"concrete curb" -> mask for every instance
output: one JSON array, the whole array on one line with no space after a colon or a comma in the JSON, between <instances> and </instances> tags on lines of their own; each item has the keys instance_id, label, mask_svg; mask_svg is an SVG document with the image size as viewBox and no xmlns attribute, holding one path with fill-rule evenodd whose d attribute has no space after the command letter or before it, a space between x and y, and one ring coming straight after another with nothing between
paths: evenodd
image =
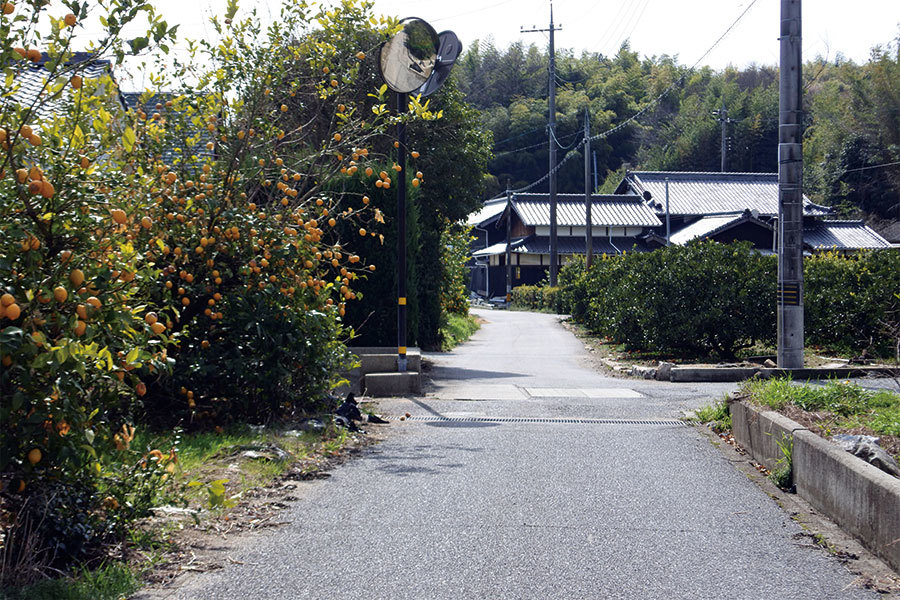
<instances>
[{"instance_id":1,"label":"concrete curb","mask_svg":"<svg viewBox=\"0 0 900 600\"><path fill-rule=\"evenodd\" d=\"M407 349L407 372L398 372L396 347L350 347L349 349L359 360L360 366L345 374L351 382L350 389L372 397L385 397L411 395L421 395L422 387L421 364L421 352L419 348L413 347Z\"/></svg>"},{"instance_id":2,"label":"concrete curb","mask_svg":"<svg viewBox=\"0 0 900 600\"><path fill-rule=\"evenodd\" d=\"M756 460L770 469L776 468L776 462L782 455L775 442L781 440L783 435L793 439L792 465L794 481L798 494L814 507L833 520L896 570L900 571L900 480L848 453L793 421L774 412L760 410L742 402L730 402L734 437Z\"/></svg>"},{"instance_id":3,"label":"concrete curb","mask_svg":"<svg viewBox=\"0 0 900 600\"><path fill-rule=\"evenodd\" d=\"M728 367L724 368L710 367L704 367L677 366L671 368L669 380L673 382L739 382L757 376L764 379L784 377L788 376L795 380L826 379L846 379L870 376L891 376L896 374L896 369L875 367L871 368L820 368L786 369L755 367ZM641 373L644 378L654 378L645 376Z\"/></svg>"}]
</instances>

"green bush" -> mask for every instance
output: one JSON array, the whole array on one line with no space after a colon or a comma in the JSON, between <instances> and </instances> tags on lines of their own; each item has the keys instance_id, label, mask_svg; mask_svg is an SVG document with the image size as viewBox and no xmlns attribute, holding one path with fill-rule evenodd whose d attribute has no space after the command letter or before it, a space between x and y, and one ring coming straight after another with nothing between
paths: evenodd
<instances>
[{"instance_id":1,"label":"green bush","mask_svg":"<svg viewBox=\"0 0 900 600\"><path fill-rule=\"evenodd\" d=\"M886 356L894 353L900 311L900 253L895 250L882 250L845 256L837 253L827 253L807 258L804 265L805 323L806 340L809 344L853 352L866 351L877 355Z\"/></svg>"},{"instance_id":2,"label":"green bush","mask_svg":"<svg viewBox=\"0 0 900 600\"><path fill-rule=\"evenodd\" d=\"M561 288L557 287L534 285L523 285L512 289L511 296L512 305L518 308L532 310L543 310L559 313L562 307L560 294Z\"/></svg>"},{"instance_id":3,"label":"green bush","mask_svg":"<svg viewBox=\"0 0 900 600\"><path fill-rule=\"evenodd\" d=\"M570 263L561 272L560 308L593 331L633 350L690 355L714 354L732 358L737 350L756 343L775 344L777 259L757 254L749 244L719 244L711 241L680 246L673 246L652 252L600 257L588 271L583 260ZM849 257L830 252L805 259L805 330L808 344L853 353L864 351L883 356L895 353L900 309L900 253L893 251L863 252ZM531 291L523 291L523 303Z\"/></svg>"},{"instance_id":4,"label":"green bush","mask_svg":"<svg viewBox=\"0 0 900 600\"><path fill-rule=\"evenodd\" d=\"M775 260L757 255L749 244L720 244L709 242L683 246L675 246L648 253L629 253L619 256L603 256L586 272L583 262L573 262L563 270L562 308L593 331L634 350L697 355L716 354L731 358L737 350L760 341L771 342L775 335Z\"/></svg>"}]
</instances>

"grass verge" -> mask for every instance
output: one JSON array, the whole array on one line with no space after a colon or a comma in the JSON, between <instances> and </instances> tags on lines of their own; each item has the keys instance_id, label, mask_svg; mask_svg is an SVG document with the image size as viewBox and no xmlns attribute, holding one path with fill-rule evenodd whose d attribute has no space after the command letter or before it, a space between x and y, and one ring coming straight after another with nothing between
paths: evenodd
<instances>
[{"instance_id":1,"label":"grass verge","mask_svg":"<svg viewBox=\"0 0 900 600\"><path fill-rule=\"evenodd\" d=\"M442 351L448 351L469 339L480 327L475 317L469 314L463 315L452 313L447 313L445 325L441 329L441 336L443 340L442 347Z\"/></svg>"},{"instance_id":2,"label":"grass verge","mask_svg":"<svg viewBox=\"0 0 900 600\"><path fill-rule=\"evenodd\" d=\"M764 380L754 379L743 383L741 390L753 403L781 413L827 439L838 433L857 434L879 436L881 447L900 460L900 394L889 390L869 390L848 381L830 381L823 385L796 384L788 378Z\"/></svg>"},{"instance_id":3,"label":"grass verge","mask_svg":"<svg viewBox=\"0 0 900 600\"><path fill-rule=\"evenodd\" d=\"M731 415L725 398L719 400L696 410L693 420L706 424L711 424L713 430L719 432L732 429Z\"/></svg>"},{"instance_id":4,"label":"grass verge","mask_svg":"<svg viewBox=\"0 0 900 600\"><path fill-rule=\"evenodd\" d=\"M743 391L751 396L755 402L770 409L780 411L790 404L806 412L829 412L836 427L847 428L865 427L880 435L900 436L900 394L887 390L868 390L848 381L830 381L823 385L795 385L788 379L774 379L770 380L750 380L743 385Z\"/></svg>"},{"instance_id":5,"label":"grass verge","mask_svg":"<svg viewBox=\"0 0 900 600\"><path fill-rule=\"evenodd\" d=\"M67 577L40 581L16 590L8 590L0 591L0 598L7 600L118 600L136 591L141 587L140 576L127 565L122 562L111 562L92 570L84 568Z\"/></svg>"},{"instance_id":6,"label":"grass verge","mask_svg":"<svg viewBox=\"0 0 900 600\"><path fill-rule=\"evenodd\" d=\"M155 448L165 452L175 446L178 450L177 486L181 491L181 504L175 508L188 508L192 517L177 513L143 519L130 529L124 543L110 548L106 562L99 568L80 567L72 573L13 589L0 589L0 600L99 600L123 598L140 589L146 580L160 579L158 572L178 572L182 558L181 546L192 547L197 540L221 530L223 522L235 530L256 529L261 514L268 514L285 506L287 499L280 483L282 478L299 479L314 478L346 458L354 449L367 443L364 438L329 424L319 431L287 431L283 428L258 428L243 424L209 432L184 433L176 431L159 434L139 432L131 445L150 451ZM257 452L258 459L245 455L246 451Z\"/></svg>"}]
</instances>

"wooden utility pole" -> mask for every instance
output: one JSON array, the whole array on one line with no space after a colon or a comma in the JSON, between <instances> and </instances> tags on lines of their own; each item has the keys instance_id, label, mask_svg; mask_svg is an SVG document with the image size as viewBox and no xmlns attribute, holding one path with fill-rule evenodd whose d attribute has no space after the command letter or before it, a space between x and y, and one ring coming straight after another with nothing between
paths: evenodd
<instances>
[{"instance_id":1,"label":"wooden utility pole","mask_svg":"<svg viewBox=\"0 0 900 600\"><path fill-rule=\"evenodd\" d=\"M506 225L506 250L505 254L506 270L506 301L511 302L512 276L511 253L511 231L512 209L512 193L507 186Z\"/></svg>"},{"instance_id":2,"label":"wooden utility pole","mask_svg":"<svg viewBox=\"0 0 900 600\"><path fill-rule=\"evenodd\" d=\"M586 230L585 232L586 264L589 269L592 264L593 254L592 239L593 241L592 222L592 200L591 173L591 147L589 114L589 110L586 106L584 120L584 178Z\"/></svg>"},{"instance_id":3,"label":"wooden utility pole","mask_svg":"<svg viewBox=\"0 0 900 600\"><path fill-rule=\"evenodd\" d=\"M779 190L778 283L777 353L778 367L786 369L802 368L804 363L803 264L802 155L801 0L781 0L780 53L780 108L778 157L779 161L778 182Z\"/></svg>"},{"instance_id":4,"label":"wooden utility pole","mask_svg":"<svg viewBox=\"0 0 900 600\"><path fill-rule=\"evenodd\" d=\"M522 29L521 33L532 32L549 32L549 120L548 125L549 147L549 186L550 208L550 261L549 282L551 286L557 286L558 260L557 223L557 185L556 170L557 156L556 119L556 90L555 47L554 32L560 29L554 26L552 5L551 1L550 14L550 24L548 29Z\"/></svg>"},{"instance_id":5,"label":"wooden utility pole","mask_svg":"<svg viewBox=\"0 0 900 600\"><path fill-rule=\"evenodd\" d=\"M713 114L717 116L717 120L721 123L721 156L720 169L722 173L726 172L727 140L727 124L734 122L733 119L728 118L728 112L723 99L722 108L718 110L714 110Z\"/></svg>"}]
</instances>

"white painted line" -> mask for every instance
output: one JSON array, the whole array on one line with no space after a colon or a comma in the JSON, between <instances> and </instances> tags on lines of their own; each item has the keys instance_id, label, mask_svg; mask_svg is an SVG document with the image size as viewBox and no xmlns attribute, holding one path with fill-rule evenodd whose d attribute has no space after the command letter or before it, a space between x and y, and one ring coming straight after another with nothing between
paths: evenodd
<instances>
[{"instance_id":1,"label":"white painted line","mask_svg":"<svg viewBox=\"0 0 900 600\"><path fill-rule=\"evenodd\" d=\"M557 397L580 398L642 398L643 395L631 389L619 388L524 388L533 397Z\"/></svg>"},{"instance_id":2,"label":"white painted line","mask_svg":"<svg viewBox=\"0 0 900 600\"><path fill-rule=\"evenodd\" d=\"M433 392L434 396L440 399L465 400L528 400L527 396L519 387L509 384L473 384L469 383L459 384L450 383L443 385L437 384L437 389Z\"/></svg>"}]
</instances>

